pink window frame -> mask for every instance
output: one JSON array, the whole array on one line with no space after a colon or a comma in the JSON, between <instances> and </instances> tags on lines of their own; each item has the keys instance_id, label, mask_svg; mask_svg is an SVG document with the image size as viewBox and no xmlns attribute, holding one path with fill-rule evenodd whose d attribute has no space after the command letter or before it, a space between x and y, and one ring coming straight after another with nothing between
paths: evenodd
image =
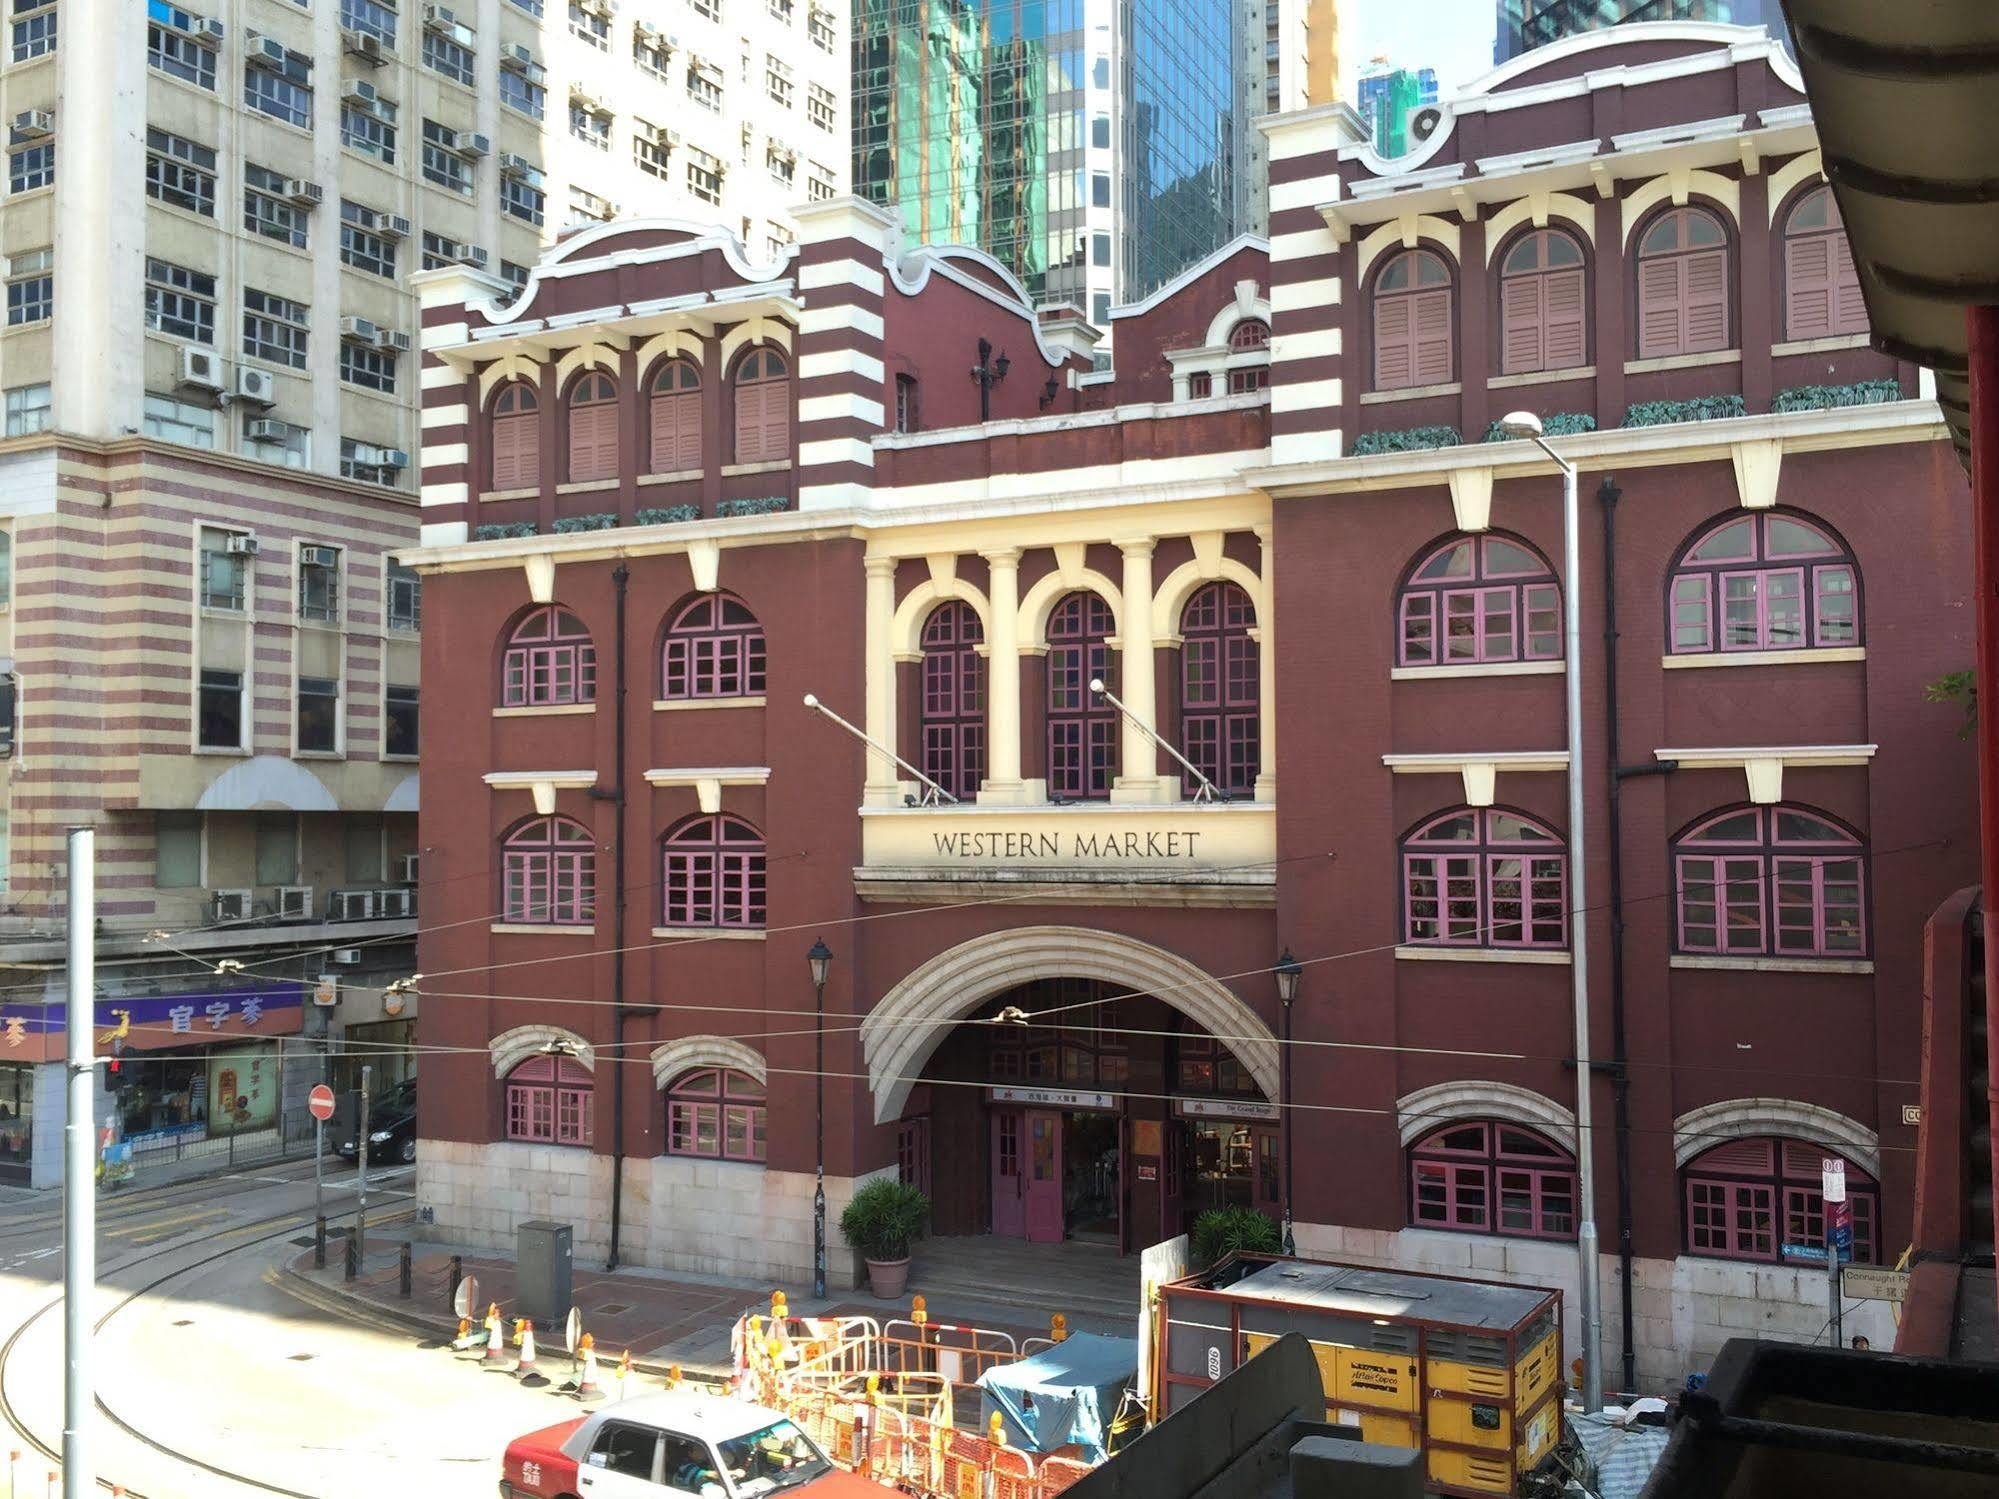
<instances>
[{"instance_id":1,"label":"pink window frame","mask_svg":"<svg viewBox=\"0 0 1999 1499\"><path fill-rule=\"evenodd\" d=\"M663 635L661 653L661 696L669 702L761 696L766 690L767 648L763 629L747 605L733 595L717 593L691 600L676 613ZM726 617L732 607L742 611L743 619L731 620Z\"/></svg>"},{"instance_id":2,"label":"pink window frame","mask_svg":"<svg viewBox=\"0 0 1999 1499\"><path fill-rule=\"evenodd\" d=\"M503 707L575 706L595 701L595 648L588 633L572 613L558 605L546 605L532 611L513 628L503 655L501 703Z\"/></svg>"},{"instance_id":3,"label":"pink window frame","mask_svg":"<svg viewBox=\"0 0 1999 1499\"><path fill-rule=\"evenodd\" d=\"M502 847L503 920L516 925L594 926L594 842L586 829L572 819L551 816L532 819L508 835ZM579 838L558 838L557 830L567 828L583 836Z\"/></svg>"},{"instance_id":4,"label":"pink window frame","mask_svg":"<svg viewBox=\"0 0 1999 1499\"><path fill-rule=\"evenodd\" d=\"M588 1147L593 1143L593 1081L585 1068L566 1057L539 1056L524 1061L508 1075L506 1097L506 1137L511 1140Z\"/></svg>"},{"instance_id":5,"label":"pink window frame","mask_svg":"<svg viewBox=\"0 0 1999 1499\"><path fill-rule=\"evenodd\" d=\"M663 839L663 926L686 928L761 929L766 921L766 849L762 836L744 819L724 813L692 818L669 831ZM725 836L732 829L749 836Z\"/></svg>"},{"instance_id":6,"label":"pink window frame","mask_svg":"<svg viewBox=\"0 0 1999 1499\"><path fill-rule=\"evenodd\" d=\"M920 722L923 772L963 801L976 796L986 772L986 691L985 663L979 649L983 642L983 626L975 610L964 600L950 600L937 606L926 619L922 633Z\"/></svg>"},{"instance_id":7,"label":"pink window frame","mask_svg":"<svg viewBox=\"0 0 1999 1499\"><path fill-rule=\"evenodd\" d=\"M1088 690L1092 677L1101 677L1116 691L1117 654L1107 643L1115 624L1108 602L1094 592L1076 591L1059 600L1050 613L1047 629L1046 686L1047 782L1050 795L1072 800L1106 800L1119 769L1119 718L1115 710Z\"/></svg>"},{"instance_id":8,"label":"pink window frame","mask_svg":"<svg viewBox=\"0 0 1999 1499\"><path fill-rule=\"evenodd\" d=\"M764 1164L767 1157L767 1099L765 1089L747 1074L735 1069L705 1068L685 1075L668 1089L666 1155ZM712 1132L713 1149L700 1148L700 1130L704 1122ZM737 1138L744 1142L740 1147L731 1143Z\"/></svg>"},{"instance_id":9,"label":"pink window frame","mask_svg":"<svg viewBox=\"0 0 1999 1499\"><path fill-rule=\"evenodd\" d=\"M1818 1163L1824 1151L1808 1142L1761 1136L1753 1141L1727 1141L1691 1158L1682 1170L1683 1246L1688 1254L1765 1263L1812 1264L1810 1259L1783 1255L1786 1243L1824 1247L1823 1203ZM1853 1263L1879 1263L1879 1187L1870 1174L1847 1161L1848 1196L1853 1205ZM1698 1241L1702 1233L1715 1231L1696 1224L1697 1199L1708 1193L1725 1206L1720 1243ZM1751 1144L1766 1146L1765 1165L1754 1167L1711 1164L1717 1153ZM1768 1215L1767 1248L1759 1241L1764 1237L1742 1219L1745 1212ZM1787 1235L1794 1224L1802 1229L1795 1240Z\"/></svg>"},{"instance_id":10,"label":"pink window frame","mask_svg":"<svg viewBox=\"0 0 1999 1499\"><path fill-rule=\"evenodd\" d=\"M1525 540L1509 535L1466 536L1460 533L1428 548L1409 570L1397 594L1397 667L1416 670L1531 661L1560 661L1563 654L1563 636L1558 624L1549 648L1535 649L1527 622L1531 613L1553 609L1559 622L1560 590L1552 568ZM1419 575L1434 559L1467 542L1472 547L1473 567L1468 576L1419 581ZM1474 603L1470 654L1452 654L1448 600L1469 597ZM1541 563L1541 571L1518 573L1496 570L1488 561L1488 543L1495 540L1520 548ZM1503 597L1511 624L1511 647L1499 651L1488 644L1486 600ZM1413 659L1411 625L1426 618L1430 626L1429 660ZM1551 601L1541 602L1533 596L1545 589Z\"/></svg>"},{"instance_id":11,"label":"pink window frame","mask_svg":"<svg viewBox=\"0 0 1999 1499\"><path fill-rule=\"evenodd\" d=\"M1860 570L1851 552L1821 523L1793 511L1771 511L1748 518L1737 512L1704 525L1681 550L1668 576L1666 591L1666 641L1669 654L1807 649L1861 644L1864 620ZM1784 574L1799 575L1798 606L1801 639L1788 645L1770 640L1767 585L1757 586L1757 628L1755 641L1731 642L1726 626L1726 580L1737 578L1763 579ZM1752 528L1752 556L1704 562L1688 560L1721 530L1746 519ZM1769 540L1772 521L1781 519L1810 529L1826 544L1823 552L1772 554ZM1704 593L1699 603L1702 634L1698 643L1680 641L1677 612L1681 584L1700 579ZM1850 599L1850 621L1831 618L1825 605L1830 598ZM1842 593L1829 593L1825 585L1828 574L1845 574L1850 586Z\"/></svg>"},{"instance_id":12,"label":"pink window frame","mask_svg":"<svg viewBox=\"0 0 1999 1499\"><path fill-rule=\"evenodd\" d=\"M1252 795L1260 765L1260 663L1258 645L1251 632L1257 625L1254 605L1247 592L1235 583L1224 581L1204 584L1190 596L1181 614L1181 702L1183 753L1226 794ZM1183 791L1190 796L1199 783L1183 774Z\"/></svg>"},{"instance_id":13,"label":"pink window frame","mask_svg":"<svg viewBox=\"0 0 1999 1499\"><path fill-rule=\"evenodd\" d=\"M1553 951L1567 947L1568 900L1566 844L1536 819L1502 809L1459 808L1428 819L1402 841L1403 937L1407 945ZM1498 866L1515 859L1522 861L1522 908L1519 939L1499 939L1496 889L1502 882ZM1548 834L1548 841L1516 841L1493 838L1490 830L1493 813L1514 816ZM1423 842L1425 831L1469 814L1475 818L1476 840ZM1531 934L1551 921L1546 907L1551 900L1559 912L1557 937L1538 939ZM1470 900L1476 912L1476 925L1467 930L1462 914L1452 915L1450 907ZM1419 922L1435 921L1444 929L1436 935L1417 936ZM1554 873L1535 874L1530 866L1538 861L1556 864ZM1536 894L1535 886L1552 878L1555 890ZM1437 883L1433 893L1419 893L1425 880ZM1419 908L1435 904L1434 915L1419 914Z\"/></svg>"},{"instance_id":14,"label":"pink window frame","mask_svg":"<svg viewBox=\"0 0 1999 1499\"><path fill-rule=\"evenodd\" d=\"M1767 807L1736 807L1711 814L1673 841L1675 950L1694 955L1847 959L1864 958L1870 951L1866 844L1863 840L1840 827L1834 819L1806 805L1785 803ZM1710 923L1689 921L1689 867L1709 862L1753 867L1755 883L1756 940L1752 946L1728 940L1737 929L1726 921L1732 902L1747 910L1737 888L1749 877L1740 869L1727 879L1728 900L1717 887L1713 940L1705 942L1689 935L1689 928L1705 929ZM1833 946L1828 934L1838 928L1829 918L1826 891L1829 867L1851 865L1853 943ZM1800 866L1811 897L1804 903L1810 940L1801 946L1785 943L1781 911L1800 909L1799 903L1783 901L1784 873L1786 867ZM1840 833L1839 840L1794 840L1778 838L1779 816L1790 813L1810 817ZM1722 820L1753 815L1758 833L1754 840L1708 840L1701 835Z\"/></svg>"},{"instance_id":15,"label":"pink window frame","mask_svg":"<svg viewBox=\"0 0 1999 1499\"><path fill-rule=\"evenodd\" d=\"M1578 1179L1573 1154L1525 1126L1478 1120L1457 1120L1433 1129L1409 1147L1409 1223L1415 1227L1507 1237L1573 1240L1576 1234ZM1507 1177L1524 1178L1531 1201L1532 1226L1508 1226L1502 1223L1502 1198ZM1529 1135L1549 1148L1546 1154L1520 1155L1509 1153L1502 1144L1502 1129ZM1442 1214L1424 1212L1423 1196L1427 1176L1442 1187ZM1476 1150L1436 1143L1448 1137L1475 1128L1481 1132L1482 1145ZM1566 1203L1567 1228L1548 1226L1552 1199ZM1473 1193L1483 1200L1477 1211L1466 1207L1465 1198ZM1562 1194L1550 1193L1557 1185L1567 1188Z\"/></svg>"}]
</instances>

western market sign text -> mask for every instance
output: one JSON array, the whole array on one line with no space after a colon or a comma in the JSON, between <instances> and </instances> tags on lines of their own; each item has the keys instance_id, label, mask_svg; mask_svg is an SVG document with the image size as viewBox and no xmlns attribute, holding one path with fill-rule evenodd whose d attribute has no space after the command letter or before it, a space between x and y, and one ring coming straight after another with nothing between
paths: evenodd
<instances>
[{"instance_id":1,"label":"western market sign text","mask_svg":"<svg viewBox=\"0 0 1999 1499\"><path fill-rule=\"evenodd\" d=\"M1002 865L1028 863L1117 862L1148 864L1196 861L1201 831L1189 829L1162 829L1102 828L1019 831L934 831L931 835L936 856L941 860Z\"/></svg>"}]
</instances>

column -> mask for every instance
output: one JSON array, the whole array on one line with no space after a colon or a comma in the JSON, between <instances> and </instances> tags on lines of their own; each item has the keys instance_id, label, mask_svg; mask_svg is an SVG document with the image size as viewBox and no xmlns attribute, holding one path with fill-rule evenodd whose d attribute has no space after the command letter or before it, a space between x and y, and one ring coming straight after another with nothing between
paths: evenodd
<instances>
[{"instance_id":1,"label":"column","mask_svg":"<svg viewBox=\"0 0 1999 1499\"><path fill-rule=\"evenodd\" d=\"M987 778L977 797L980 803L1019 804L1025 792L1021 782L1020 669L1018 614L1018 548L983 553L989 567L989 597L991 625L988 647L988 715Z\"/></svg>"},{"instance_id":2,"label":"column","mask_svg":"<svg viewBox=\"0 0 1999 1499\"><path fill-rule=\"evenodd\" d=\"M1123 721L1119 776L1114 783L1111 800L1115 802L1146 802L1158 799L1161 789L1156 745L1140 724L1157 730L1152 574L1153 538L1117 541L1123 557L1123 617L1120 643L1121 683L1119 691L1128 711Z\"/></svg>"},{"instance_id":3,"label":"column","mask_svg":"<svg viewBox=\"0 0 1999 1499\"><path fill-rule=\"evenodd\" d=\"M1258 600L1259 736L1259 769L1254 788L1255 800L1261 803L1274 803L1276 796L1276 731L1275 588L1272 526L1267 524L1255 528L1260 548L1260 575L1262 586Z\"/></svg>"},{"instance_id":4,"label":"column","mask_svg":"<svg viewBox=\"0 0 1999 1499\"><path fill-rule=\"evenodd\" d=\"M878 743L896 750L894 642L891 638L894 614L896 558L871 555L865 559L866 588L865 593L866 671L865 732ZM892 760L874 750L868 750L864 800L869 805L891 806L900 804L899 773Z\"/></svg>"}]
</instances>

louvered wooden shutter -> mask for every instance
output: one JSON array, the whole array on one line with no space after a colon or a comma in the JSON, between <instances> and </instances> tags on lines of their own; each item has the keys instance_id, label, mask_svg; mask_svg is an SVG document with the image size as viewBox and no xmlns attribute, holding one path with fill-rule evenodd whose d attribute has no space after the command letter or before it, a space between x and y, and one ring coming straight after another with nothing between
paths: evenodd
<instances>
[{"instance_id":1,"label":"louvered wooden shutter","mask_svg":"<svg viewBox=\"0 0 1999 1499\"><path fill-rule=\"evenodd\" d=\"M587 482L614 477L617 472L617 408L615 400L571 407L569 413L569 478L571 482Z\"/></svg>"},{"instance_id":2,"label":"louvered wooden shutter","mask_svg":"<svg viewBox=\"0 0 1999 1499\"><path fill-rule=\"evenodd\" d=\"M1785 246L1785 336L1793 341L1829 335L1833 322L1833 296L1832 240L1824 234L1789 238Z\"/></svg>"},{"instance_id":3,"label":"louvered wooden shutter","mask_svg":"<svg viewBox=\"0 0 1999 1499\"><path fill-rule=\"evenodd\" d=\"M1417 293L1411 300L1414 304L1415 365L1413 383L1417 385L1436 384L1450 380L1453 365L1451 292L1446 289Z\"/></svg>"},{"instance_id":4,"label":"louvered wooden shutter","mask_svg":"<svg viewBox=\"0 0 1999 1499\"><path fill-rule=\"evenodd\" d=\"M1574 368L1584 365L1587 359L1586 328L1586 290L1584 270L1578 268L1546 274L1542 278L1544 368L1552 370Z\"/></svg>"},{"instance_id":5,"label":"louvered wooden shutter","mask_svg":"<svg viewBox=\"0 0 1999 1499\"><path fill-rule=\"evenodd\" d=\"M738 463L758 462L763 460L764 420L765 395L769 387L762 383L739 383L735 389L735 458Z\"/></svg>"},{"instance_id":6,"label":"louvered wooden shutter","mask_svg":"<svg viewBox=\"0 0 1999 1499\"><path fill-rule=\"evenodd\" d=\"M1832 268L1832 293L1831 328L1834 333L1845 334L1867 333L1870 326L1859 279L1847 237L1841 232L1830 237Z\"/></svg>"},{"instance_id":7,"label":"louvered wooden shutter","mask_svg":"<svg viewBox=\"0 0 1999 1499\"><path fill-rule=\"evenodd\" d=\"M1638 282L1639 302L1639 358L1661 357L1684 352L1681 265L1676 257L1640 261Z\"/></svg>"},{"instance_id":8,"label":"louvered wooden shutter","mask_svg":"<svg viewBox=\"0 0 1999 1499\"><path fill-rule=\"evenodd\" d=\"M1683 283L1682 302L1684 318L1684 352L1695 353L1728 348L1728 316L1727 251L1716 247L1682 256Z\"/></svg>"},{"instance_id":9,"label":"louvered wooden shutter","mask_svg":"<svg viewBox=\"0 0 1999 1499\"><path fill-rule=\"evenodd\" d=\"M1374 308L1374 388L1391 389L1413 384L1414 350L1412 298L1406 295L1376 297Z\"/></svg>"},{"instance_id":10,"label":"louvered wooden shutter","mask_svg":"<svg viewBox=\"0 0 1999 1499\"><path fill-rule=\"evenodd\" d=\"M770 381L764 385L763 424L763 456L765 461L781 460L789 457L789 396L790 382L788 377Z\"/></svg>"},{"instance_id":11,"label":"louvered wooden shutter","mask_svg":"<svg viewBox=\"0 0 1999 1499\"><path fill-rule=\"evenodd\" d=\"M1502 373L1508 375L1538 371L1550 367L1545 352L1546 279L1536 275L1523 275L1504 279L1501 292L1502 338Z\"/></svg>"},{"instance_id":12,"label":"louvered wooden shutter","mask_svg":"<svg viewBox=\"0 0 1999 1499\"><path fill-rule=\"evenodd\" d=\"M493 489L502 490L536 487L539 482L539 412L530 412L498 417L491 424L493 456Z\"/></svg>"},{"instance_id":13,"label":"louvered wooden shutter","mask_svg":"<svg viewBox=\"0 0 1999 1499\"><path fill-rule=\"evenodd\" d=\"M663 473L701 468L701 399L698 391L652 396L650 410L652 472Z\"/></svg>"}]
</instances>

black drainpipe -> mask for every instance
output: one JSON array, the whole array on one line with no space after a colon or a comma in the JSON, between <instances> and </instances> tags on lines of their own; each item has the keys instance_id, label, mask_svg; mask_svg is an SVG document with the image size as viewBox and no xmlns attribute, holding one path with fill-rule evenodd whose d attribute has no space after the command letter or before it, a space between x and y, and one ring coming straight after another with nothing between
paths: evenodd
<instances>
[{"instance_id":1,"label":"black drainpipe","mask_svg":"<svg viewBox=\"0 0 1999 1499\"><path fill-rule=\"evenodd\" d=\"M1621 1390L1636 1390L1633 1267L1633 1218L1630 1157L1631 1129L1624 968L1624 920L1622 907L1621 788L1625 779L1677 770L1677 761L1656 761L1630 766L1620 764L1615 519L1621 489L1607 476L1597 490L1603 516L1603 565L1606 732L1606 760L1609 766L1607 863L1610 927L1611 1056L1607 1066L1613 1085L1618 1239L1621 1282Z\"/></svg>"},{"instance_id":2,"label":"black drainpipe","mask_svg":"<svg viewBox=\"0 0 1999 1499\"><path fill-rule=\"evenodd\" d=\"M615 673L613 787L607 791L594 789L591 795L614 802L614 826L612 839L613 941L612 993L614 1024L612 1067L613 1119L612 1123L613 1163L607 1272L618 1268L622 1198L622 1165L624 1157L625 1023L631 1011L625 1003L626 937L626 882L625 855L627 720L627 604L628 568L622 560L612 573L615 601Z\"/></svg>"}]
</instances>

